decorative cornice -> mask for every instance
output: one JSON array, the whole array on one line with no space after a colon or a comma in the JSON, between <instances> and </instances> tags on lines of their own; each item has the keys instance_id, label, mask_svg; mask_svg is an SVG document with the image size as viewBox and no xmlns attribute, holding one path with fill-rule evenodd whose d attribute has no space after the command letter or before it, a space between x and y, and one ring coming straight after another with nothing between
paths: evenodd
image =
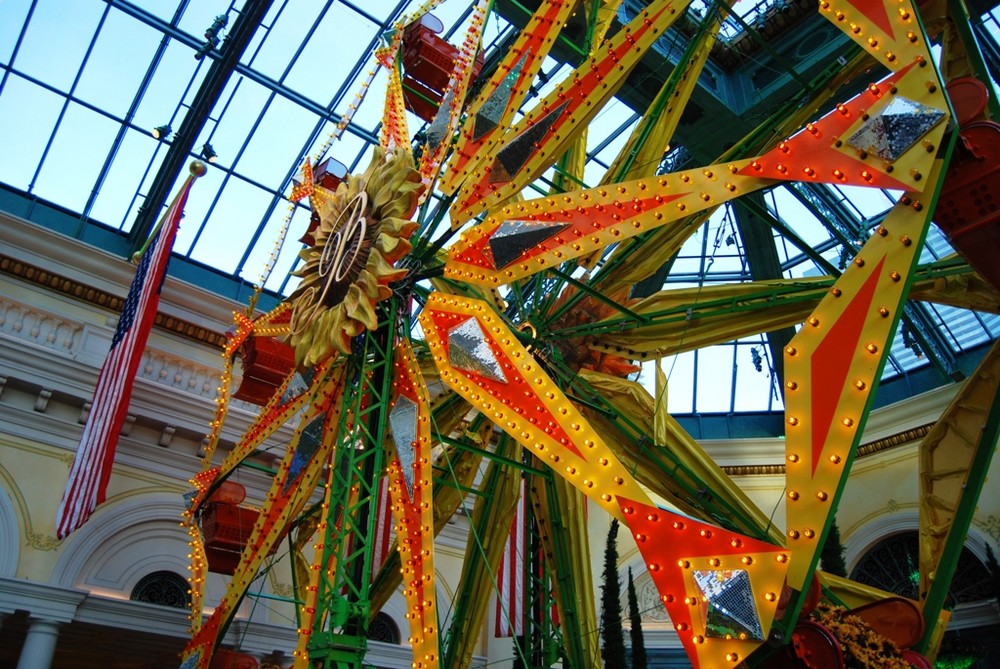
<instances>
[{"instance_id":1,"label":"decorative cornice","mask_svg":"<svg viewBox=\"0 0 1000 669\"><path fill-rule=\"evenodd\" d=\"M856 457L860 458L873 455L879 452L919 440L928 434L935 423L930 423L881 438L863 445L859 447Z\"/></svg>"},{"instance_id":2,"label":"decorative cornice","mask_svg":"<svg viewBox=\"0 0 1000 669\"><path fill-rule=\"evenodd\" d=\"M73 620L80 603L87 597L88 593L82 590L64 588L20 579L0 578L0 612L9 614L17 610L26 610L35 617L64 623Z\"/></svg>"},{"instance_id":3,"label":"decorative cornice","mask_svg":"<svg viewBox=\"0 0 1000 669\"><path fill-rule=\"evenodd\" d=\"M785 465L732 465L723 467L723 471L730 476L773 476L785 474Z\"/></svg>"},{"instance_id":4,"label":"decorative cornice","mask_svg":"<svg viewBox=\"0 0 1000 669\"><path fill-rule=\"evenodd\" d=\"M0 271L22 280L45 288L83 302L118 312L124 303L124 297L96 288L0 253ZM190 340L221 348L225 345L225 335L197 325L186 320L158 312L154 322L157 327Z\"/></svg>"},{"instance_id":5,"label":"decorative cornice","mask_svg":"<svg viewBox=\"0 0 1000 669\"><path fill-rule=\"evenodd\" d=\"M860 446L857 452L856 458L862 458L919 440L928 434L934 424L930 423L869 442ZM739 465L723 466L722 470L729 476L733 477L785 475L786 468L784 464L763 464L761 465Z\"/></svg>"}]
</instances>

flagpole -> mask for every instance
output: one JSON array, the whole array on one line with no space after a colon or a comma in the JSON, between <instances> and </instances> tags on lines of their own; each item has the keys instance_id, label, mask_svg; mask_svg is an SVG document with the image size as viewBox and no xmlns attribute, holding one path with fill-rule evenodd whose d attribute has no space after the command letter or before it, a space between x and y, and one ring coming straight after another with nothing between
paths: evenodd
<instances>
[{"instance_id":1,"label":"flagpole","mask_svg":"<svg viewBox=\"0 0 1000 669\"><path fill-rule=\"evenodd\" d=\"M137 265L148 248L152 239L158 234L169 214L177 203L182 194L186 192L189 185L192 181L204 175L207 171L207 166L202 162L198 160L194 160L189 165L189 174L169 205L163 212L155 225L139 250L132 254L131 258L131 262Z\"/></svg>"}]
</instances>

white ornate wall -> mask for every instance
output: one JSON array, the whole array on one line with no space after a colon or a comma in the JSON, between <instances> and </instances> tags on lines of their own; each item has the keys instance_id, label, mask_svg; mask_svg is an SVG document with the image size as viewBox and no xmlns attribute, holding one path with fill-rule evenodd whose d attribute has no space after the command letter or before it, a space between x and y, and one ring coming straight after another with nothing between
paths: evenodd
<instances>
[{"instance_id":1,"label":"white ornate wall","mask_svg":"<svg viewBox=\"0 0 1000 669\"><path fill-rule=\"evenodd\" d=\"M7 491L7 485L0 485L0 577L10 577L16 574L20 550L21 540L19 530L19 525L14 505ZM0 469L0 477L6 478L4 472Z\"/></svg>"}]
</instances>

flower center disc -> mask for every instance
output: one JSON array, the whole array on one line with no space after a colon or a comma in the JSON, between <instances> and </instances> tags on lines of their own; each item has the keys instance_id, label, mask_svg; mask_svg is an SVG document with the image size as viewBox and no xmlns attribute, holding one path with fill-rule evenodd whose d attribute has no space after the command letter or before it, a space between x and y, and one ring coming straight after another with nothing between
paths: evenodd
<instances>
[{"instance_id":1,"label":"flower center disc","mask_svg":"<svg viewBox=\"0 0 1000 669\"><path fill-rule=\"evenodd\" d=\"M355 281L366 264L371 251L372 243L377 233L377 222L368 220L367 215L368 195L363 191L355 196L342 211L329 237L326 241L318 265L318 274L322 283L320 302L327 308L335 306L343 301L351 284Z\"/></svg>"}]
</instances>

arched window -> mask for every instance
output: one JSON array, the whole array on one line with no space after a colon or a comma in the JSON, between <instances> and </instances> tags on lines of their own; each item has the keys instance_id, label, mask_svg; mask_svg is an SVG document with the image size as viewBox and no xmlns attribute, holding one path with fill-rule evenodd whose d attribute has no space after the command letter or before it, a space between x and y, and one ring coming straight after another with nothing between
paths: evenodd
<instances>
[{"instance_id":1,"label":"arched window","mask_svg":"<svg viewBox=\"0 0 1000 669\"><path fill-rule=\"evenodd\" d=\"M191 603L188 582L184 579L171 571L157 571L143 577L134 587L130 596L130 600L177 608L189 608Z\"/></svg>"},{"instance_id":2,"label":"arched window","mask_svg":"<svg viewBox=\"0 0 1000 669\"><path fill-rule=\"evenodd\" d=\"M850 574L851 579L912 599L918 599L919 577L919 536L917 532L905 532L888 537L877 544L862 557ZM989 586L990 580L988 571L980 560L963 546L946 602L946 607L952 607L957 604L988 599L993 596Z\"/></svg>"},{"instance_id":3,"label":"arched window","mask_svg":"<svg viewBox=\"0 0 1000 669\"><path fill-rule=\"evenodd\" d=\"M401 642L401 637L399 629L394 620L387 614L383 612L378 612L369 626L367 632L367 637L369 640L399 645Z\"/></svg>"}]
</instances>

